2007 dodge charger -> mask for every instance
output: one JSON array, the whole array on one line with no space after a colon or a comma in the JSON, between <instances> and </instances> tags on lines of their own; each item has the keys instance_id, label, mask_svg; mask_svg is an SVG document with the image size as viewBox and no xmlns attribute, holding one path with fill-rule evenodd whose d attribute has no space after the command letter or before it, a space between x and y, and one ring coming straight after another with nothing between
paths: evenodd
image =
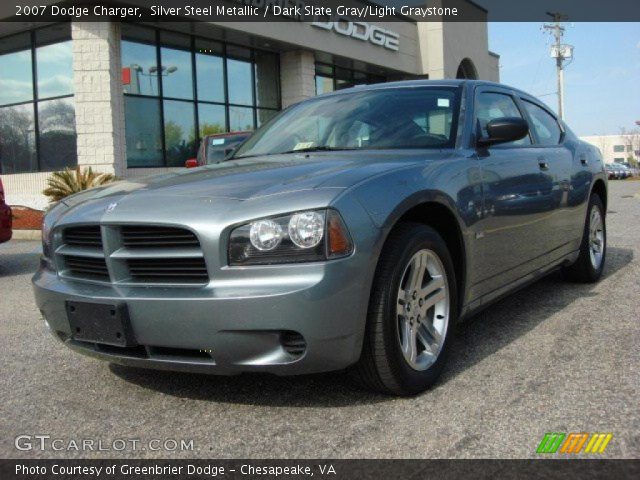
<instances>
[{"instance_id":1,"label":"2007 dodge charger","mask_svg":"<svg viewBox=\"0 0 640 480\"><path fill-rule=\"evenodd\" d=\"M304 101L287 109L263 126L224 163L138 180L120 182L71 196L51 208L43 224L43 258L33 281L37 303L52 333L72 349L108 361L133 366L221 374L257 371L288 375L348 368L366 387L398 395L416 394L434 383L443 368L456 323L515 289L559 267L571 281L594 282L602 275L606 251L607 178L599 150L581 141L544 104L522 91L482 81L411 81L352 88Z\"/></svg>"}]
</instances>

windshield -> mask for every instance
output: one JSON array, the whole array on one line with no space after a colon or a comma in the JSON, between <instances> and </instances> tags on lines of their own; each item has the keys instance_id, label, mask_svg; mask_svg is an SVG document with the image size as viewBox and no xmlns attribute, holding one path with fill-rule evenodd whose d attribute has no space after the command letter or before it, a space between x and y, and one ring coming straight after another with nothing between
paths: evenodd
<instances>
[{"instance_id":1,"label":"windshield","mask_svg":"<svg viewBox=\"0 0 640 480\"><path fill-rule=\"evenodd\" d=\"M459 89L451 87L402 87L337 94L306 101L284 111L258 131L238 149L233 158L261 155L320 150L427 148L448 148L454 146L458 113Z\"/></svg>"}]
</instances>

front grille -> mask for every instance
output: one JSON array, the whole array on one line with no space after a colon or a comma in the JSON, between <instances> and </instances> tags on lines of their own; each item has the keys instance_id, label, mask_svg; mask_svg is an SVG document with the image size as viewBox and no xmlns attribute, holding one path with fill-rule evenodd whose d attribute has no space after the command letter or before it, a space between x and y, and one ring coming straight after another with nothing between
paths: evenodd
<instances>
[{"instance_id":1,"label":"front grille","mask_svg":"<svg viewBox=\"0 0 640 480\"><path fill-rule=\"evenodd\" d=\"M82 226L69 228L64 231L64 243L71 246L88 247L93 247L102 248L102 242L100 226L96 225L92 225L88 226Z\"/></svg>"},{"instance_id":2,"label":"front grille","mask_svg":"<svg viewBox=\"0 0 640 480\"><path fill-rule=\"evenodd\" d=\"M90 278L88 279L109 280L109 275L105 259L104 258L100 258L66 255L64 260L66 271L72 276Z\"/></svg>"},{"instance_id":3,"label":"front grille","mask_svg":"<svg viewBox=\"0 0 640 480\"><path fill-rule=\"evenodd\" d=\"M206 284L209 280L207 268L199 241L195 234L188 230L170 226L138 225L107 225L101 228L99 224L67 227L62 233L62 243L56 247L57 260L63 276L75 279L106 281L122 284L136 284L183 285Z\"/></svg>"},{"instance_id":4,"label":"front grille","mask_svg":"<svg viewBox=\"0 0 640 480\"><path fill-rule=\"evenodd\" d=\"M126 247L159 247L163 248L182 247L199 247L199 242L196 236L191 232L185 229L170 227L142 226L122 226L122 244Z\"/></svg>"},{"instance_id":5,"label":"front grille","mask_svg":"<svg viewBox=\"0 0 640 480\"><path fill-rule=\"evenodd\" d=\"M203 283L208 281L208 275L206 265L203 258L147 258L143 259L128 259L127 263L130 275L134 279L147 282L168 283Z\"/></svg>"}]
</instances>

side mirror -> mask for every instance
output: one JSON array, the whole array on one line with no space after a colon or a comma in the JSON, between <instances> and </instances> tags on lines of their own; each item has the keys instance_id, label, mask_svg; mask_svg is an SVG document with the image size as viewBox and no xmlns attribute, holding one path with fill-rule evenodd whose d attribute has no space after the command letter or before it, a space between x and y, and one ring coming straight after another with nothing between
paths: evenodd
<instances>
[{"instance_id":1,"label":"side mirror","mask_svg":"<svg viewBox=\"0 0 640 480\"><path fill-rule=\"evenodd\" d=\"M193 168L198 167L198 162L196 158L193 158L186 160L185 165L186 168Z\"/></svg>"},{"instance_id":2,"label":"side mirror","mask_svg":"<svg viewBox=\"0 0 640 480\"><path fill-rule=\"evenodd\" d=\"M524 119L517 117L504 117L491 120L487 124L486 129L489 136L479 138L477 142L479 146L487 146L514 141L524 138L529 132L529 128L528 123Z\"/></svg>"}]
</instances>

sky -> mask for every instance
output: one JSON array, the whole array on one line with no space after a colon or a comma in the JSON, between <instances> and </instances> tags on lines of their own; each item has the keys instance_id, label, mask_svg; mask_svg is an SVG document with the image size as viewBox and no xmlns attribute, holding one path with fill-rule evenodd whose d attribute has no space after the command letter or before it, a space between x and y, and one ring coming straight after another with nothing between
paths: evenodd
<instances>
[{"instance_id":1,"label":"sky","mask_svg":"<svg viewBox=\"0 0 640 480\"><path fill-rule=\"evenodd\" d=\"M581 136L592 135L619 134L621 126L629 130L637 127L634 122L640 121L640 23L566 23L563 43L574 45L574 57L572 63L566 66L564 77L565 95L565 120L574 132ZM555 59L550 57L551 35L542 31L542 23L522 23L490 22L489 27L489 48L500 55L500 82L519 88L538 97L556 112L557 107Z\"/></svg>"}]
</instances>

